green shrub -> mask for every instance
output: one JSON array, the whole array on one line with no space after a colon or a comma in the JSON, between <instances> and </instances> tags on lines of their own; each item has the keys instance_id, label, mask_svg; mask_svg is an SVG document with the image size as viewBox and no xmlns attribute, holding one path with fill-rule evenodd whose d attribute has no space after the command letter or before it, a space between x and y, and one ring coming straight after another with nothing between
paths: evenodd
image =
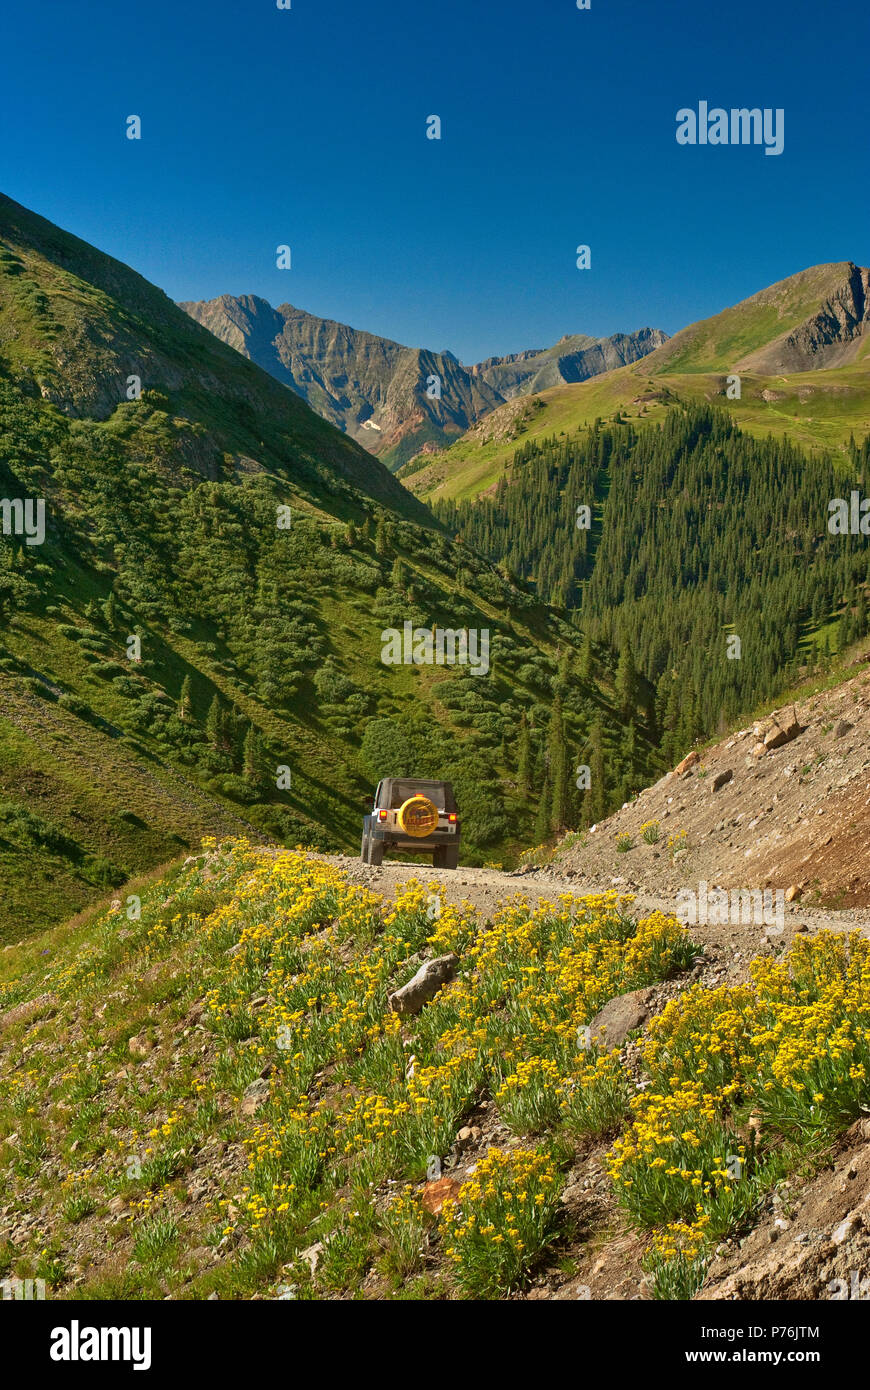
<instances>
[{"instance_id":1,"label":"green shrub","mask_svg":"<svg viewBox=\"0 0 870 1390\"><path fill-rule=\"evenodd\" d=\"M59 697L58 704L79 718L96 725L102 723L101 719L87 702L69 693L64 693Z\"/></svg>"}]
</instances>

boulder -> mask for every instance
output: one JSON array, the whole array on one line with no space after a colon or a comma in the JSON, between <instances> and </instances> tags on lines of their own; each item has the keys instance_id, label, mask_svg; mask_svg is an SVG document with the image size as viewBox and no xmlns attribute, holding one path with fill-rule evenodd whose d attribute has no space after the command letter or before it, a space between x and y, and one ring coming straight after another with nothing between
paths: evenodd
<instances>
[{"instance_id":1,"label":"boulder","mask_svg":"<svg viewBox=\"0 0 870 1390\"><path fill-rule=\"evenodd\" d=\"M700 762L700 756L697 751L692 750L676 767L673 771L673 776L681 776L693 767Z\"/></svg>"},{"instance_id":2,"label":"boulder","mask_svg":"<svg viewBox=\"0 0 870 1390\"><path fill-rule=\"evenodd\" d=\"M457 1150L461 1150L469 1145L477 1142L481 1136L481 1129L477 1126L464 1126L458 1130L456 1138L456 1146Z\"/></svg>"},{"instance_id":3,"label":"boulder","mask_svg":"<svg viewBox=\"0 0 870 1390\"><path fill-rule=\"evenodd\" d=\"M268 1080L261 1078L251 1083L244 1092L240 1112L244 1115L253 1115L269 1098L271 1087Z\"/></svg>"},{"instance_id":4,"label":"boulder","mask_svg":"<svg viewBox=\"0 0 870 1390\"><path fill-rule=\"evenodd\" d=\"M617 996L606 1003L590 1022L588 1035L590 1043L609 1048L621 1047L630 1032L642 1026L649 1017L652 991L647 988Z\"/></svg>"},{"instance_id":5,"label":"boulder","mask_svg":"<svg viewBox=\"0 0 870 1390\"><path fill-rule=\"evenodd\" d=\"M711 793L714 793L731 781L733 777L733 769L728 769L716 774L711 781Z\"/></svg>"},{"instance_id":6,"label":"boulder","mask_svg":"<svg viewBox=\"0 0 870 1390\"><path fill-rule=\"evenodd\" d=\"M444 985L454 978L459 959L453 952L444 956L425 962L411 979L401 988L389 995L388 1001L391 1011L400 1014L417 1014L429 1000L433 998Z\"/></svg>"},{"instance_id":7,"label":"boulder","mask_svg":"<svg viewBox=\"0 0 870 1390\"><path fill-rule=\"evenodd\" d=\"M444 1204L448 1199L453 1200L457 1197L461 1184L455 1179L448 1177L443 1177L438 1180L427 1182L423 1190L421 1201L423 1206L431 1215L436 1216L440 1214Z\"/></svg>"},{"instance_id":8,"label":"boulder","mask_svg":"<svg viewBox=\"0 0 870 1390\"><path fill-rule=\"evenodd\" d=\"M305 1261L309 1266L310 1271L313 1276L315 1273L325 1248L324 1242L316 1242L298 1253L297 1259L300 1261Z\"/></svg>"},{"instance_id":9,"label":"boulder","mask_svg":"<svg viewBox=\"0 0 870 1390\"><path fill-rule=\"evenodd\" d=\"M802 727L797 719L793 705L790 710L780 711L764 724L757 727L757 735L763 743L766 750L776 749L795 739L802 731Z\"/></svg>"}]
</instances>

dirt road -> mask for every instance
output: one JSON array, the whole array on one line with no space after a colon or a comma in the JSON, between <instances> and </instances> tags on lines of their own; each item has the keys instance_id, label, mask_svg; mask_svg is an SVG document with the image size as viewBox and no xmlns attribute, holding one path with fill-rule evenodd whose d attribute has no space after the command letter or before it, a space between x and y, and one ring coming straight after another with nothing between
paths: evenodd
<instances>
[{"instance_id":1,"label":"dirt road","mask_svg":"<svg viewBox=\"0 0 870 1390\"><path fill-rule=\"evenodd\" d=\"M437 883L450 904L469 903L485 922L509 898L519 895L532 906L543 900L554 900L564 893L580 896L612 890L633 895L631 915L647 915L657 910L673 914L679 904L675 893L659 896L629 886L619 872L621 856L614 854L614 872L608 881L591 881L575 871L550 867L526 873L510 873L484 868L461 867L455 871L436 869L424 861L412 863L386 861L379 867L364 865L359 858L343 855L322 856L345 872L351 882L363 884L390 899L399 885L415 877L425 884ZM734 925L692 925L691 937L704 947L706 965L702 973L704 983L739 982L745 978L750 960L755 956L779 951L803 931L812 934L824 929L859 932L870 936L870 908L852 908L839 911L794 904L784 906L783 931L770 933L764 924Z\"/></svg>"}]
</instances>

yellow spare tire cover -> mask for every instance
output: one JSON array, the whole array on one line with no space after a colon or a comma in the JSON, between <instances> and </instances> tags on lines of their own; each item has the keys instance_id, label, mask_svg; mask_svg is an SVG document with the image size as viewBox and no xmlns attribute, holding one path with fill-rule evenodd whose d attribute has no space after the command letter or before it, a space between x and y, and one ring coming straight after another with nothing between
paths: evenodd
<instances>
[{"instance_id":1,"label":"yellow spare tire cover","mask_svg":"<svg viewBox=\"0 0 870 1390\"><path fill-rule=\"evenodd\" d=\"M419 794L411 797L403 803L398 812L398 822L404 832L412 837L420 838L432 833L438 826L438 811L434 804L425 796Z\"/></svg>"}]
</instances>

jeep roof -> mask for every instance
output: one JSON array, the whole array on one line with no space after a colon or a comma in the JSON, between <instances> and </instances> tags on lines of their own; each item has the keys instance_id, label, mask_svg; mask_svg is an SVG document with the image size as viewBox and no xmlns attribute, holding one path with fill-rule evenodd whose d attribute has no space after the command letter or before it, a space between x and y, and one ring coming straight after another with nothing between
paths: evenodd
<instances>
[{"instance_id":1,"label":"jeep roof","mask_svg":"<svg viewBox=\"0 0 870 1390\"><path fill-rule=\"evenodd\" d=\"M384 809L397 809L409 798L417 794L422 794L429 798L438 809L450 812L457 810L451 782L412 778L385 778L378 785L374 802L376 807Z\"/></svg>"}]
</instances>

